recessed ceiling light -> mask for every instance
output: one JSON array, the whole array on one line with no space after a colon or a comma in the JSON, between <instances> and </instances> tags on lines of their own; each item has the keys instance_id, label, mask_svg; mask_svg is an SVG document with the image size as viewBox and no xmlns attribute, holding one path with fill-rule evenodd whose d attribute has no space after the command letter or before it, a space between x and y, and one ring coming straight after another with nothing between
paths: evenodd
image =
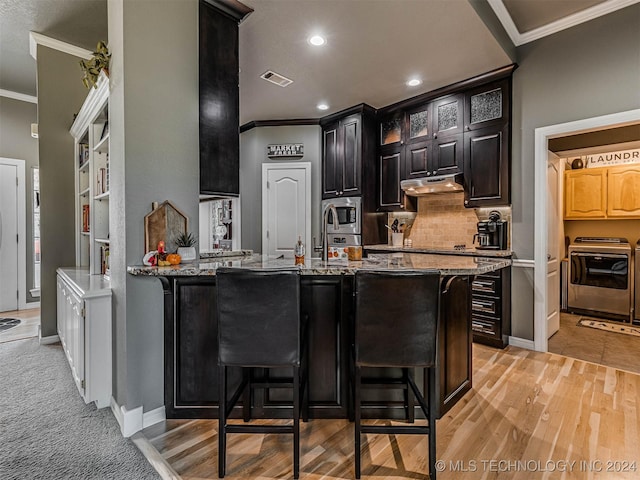
<instances>
[{"instance_id":1,"label":"recessed ceiling light","mask_svg":"<svg viewBox=\"0 0 640 480\"><path fill-rule=\"evenodd\" d=\"M321 103L317 105L317 108L320 110L328 110L329 108L329 106L328 105L324 103Z\"/></svg>"},{"instance_id":2,"label":"recessed ceiling light","mask_svg":"<svg viewBox=\"0 0 640 480\"><path fill-rule=\"evenodd\" d=\"M415 78L407 81L406 84L408 86L414 87L419 85L423 82L419 79Z\"/></svg>"},{"instance_id":3,"label":"recessed ceiling light","mask_svg":"<svg viewBox=\"0 0 640 480\"><path fill-rule=\"evenodd\" d=\"M326 39L323 37L319 35L314 35L310 37L309 36L308 42L312 45L317 46L321 46L325 44L326 44Z\"/></svg>"}]
</instances>

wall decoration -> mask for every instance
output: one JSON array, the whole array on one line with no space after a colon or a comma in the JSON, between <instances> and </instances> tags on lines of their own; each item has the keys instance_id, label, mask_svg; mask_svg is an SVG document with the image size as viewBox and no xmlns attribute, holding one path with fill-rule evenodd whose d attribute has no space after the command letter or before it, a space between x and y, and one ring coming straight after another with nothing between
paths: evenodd
<instances>
[{"instance_id":1,"label":"wall decoration","mask_svg":"<svg viewBox=\"0 0 640 480\"><path fill-rule=\"evenodd\" d=\"M585 161L584 163L587 168L591 168L611 166L615 165L633 163L640 163L640 149L627 150L587 155L584 157Z\"/></svg>"},{"instance_id":2,"label":"wall decoration","mask_svg":"<svg viewBox=\"0 0 640 480\"><path fill-rule=\"evenodd\" d=\"M267 146L267 157L270 158L293 157L302 157L304 154L304 149L303 144L272 144Z\"/></svg>"},{"instance_id":3,"label":"wall decoration","mask_svg":"<svg viewBox=\"0 0 640 480\"><path fill-rule=\"evenodd\" d=\"M145 238L145 253L156 249L159 241L165 242L167 252L174 252L177 247L175 242L178 236L182 234L186 234L188 230L188 218L169 201L165 201L145 216L144 220Z\"/></svg>"}]
</instances>

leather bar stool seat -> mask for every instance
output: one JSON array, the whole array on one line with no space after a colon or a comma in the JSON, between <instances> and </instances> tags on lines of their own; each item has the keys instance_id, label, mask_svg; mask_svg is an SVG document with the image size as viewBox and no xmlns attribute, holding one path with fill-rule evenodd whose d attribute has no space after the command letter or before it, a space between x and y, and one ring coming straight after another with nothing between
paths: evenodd
<instances>
[{"instance_id":1,"label":"leather bar stool seat","mask_svg":"<svg viewBox=\"0 0 640 480\"><path fill-rule=\"evenodd\" d=\"M293 468L294 478L299 478L299 425L301 406L306 420L308 400L306 374L306 327L300 312L300 275L298 270L256 270L233 268L219 268L216 272L217 298L219 365L219 478L224 478L226 467L226 437L228 433L293 434ZM227 418L242 395L244 421L249 422L251 418L252 394L254 388L276 388L291 387L293 391L292 425L266 425L228 424ZM289 367L293 370L291 379L285 381L266 378L254 379L254 368L264 369ZM244 379L230 397L227 392L227 367L242 367Z\"/></svg>"},{"instance_id":2,"label":"leather bar stool seat","mask_svg":"<svg viewBox=\"0 0 640 480\"><path fill-rule=\"evenodd\" d=\"M355 477L359 480L361 473L361 435L369 433L376 434L415 434L428 435L429 455L429 474L431 480L435 480L436 442L436 386L437 338L438 332L440 276L438 271L372 271L360 270L355 273L355 288L354 347L353 351L355 439ZM362 425L361 389L367 387L364 383L373 384L383 384L388 388L403 388L408 421L413 424L414 397L427 419L427 425ZM366 379L363 384L362 369L368 367L400 367L403 373L400 379ZM419 390L413 378L413 372L416 367L425 367L425 377L424 396Z\"/></svg>"}]
</instances>

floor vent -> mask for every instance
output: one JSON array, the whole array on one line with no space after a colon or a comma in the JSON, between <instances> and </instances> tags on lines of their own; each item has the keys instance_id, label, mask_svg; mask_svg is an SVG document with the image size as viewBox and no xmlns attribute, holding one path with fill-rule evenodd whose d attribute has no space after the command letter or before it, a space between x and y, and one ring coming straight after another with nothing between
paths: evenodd
<instances>
[{"instance_id":1,"label":"floor vent","mask_svg":"<svg viewBox=\"0 0 640 480\"><path fill-rule=\"evenodd\" d=\"M286 87L294 81L275 72L269 70L261 75L260 78L264 79L272 83L282 87Z\"/></svg>"}]
</instances>

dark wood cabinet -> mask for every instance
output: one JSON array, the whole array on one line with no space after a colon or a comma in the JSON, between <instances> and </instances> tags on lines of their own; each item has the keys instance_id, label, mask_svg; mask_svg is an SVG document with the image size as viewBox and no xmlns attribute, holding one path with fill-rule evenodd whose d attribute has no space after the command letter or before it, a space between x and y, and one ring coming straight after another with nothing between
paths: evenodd
<instances>
[{"instance_id":1,"label":"dark wood cabinet","mask_svg":"<svg viewBox=\"0 0 640 480\"><path fill-rule=\"evenodd\" d=\"M499 128L510 120L510 108L511 100L509 79L504 79L499 81L483 85L469 90L465 92L465 131L477 130L491 127L495 127Z\"/></svg>"},{"instance_id":2,"label":"dark wood cabinet","mask_svg":"<svg viewBox=\"0 0 640 480\"><path fill-rule=\"evenodd\" d=\"M235 10L224 2L206 1L201 0L199 6L199 139L200 161L200 193L208 195L239 195L239 73L238 50L238 22L252 10L242 5L243 10ZM216 105L215 110L210 105Z\"/></svg>"},{"instance_id":3,"label":"dark wood cabinet","mask_svg":"<svg viewBox=\"0 0 640 480\"><path fill-rule=\"evenodd\" d=\"M474 277L472 284L472 297L471 316L473 336L473 341L500 348L506 347L509 343L509 338L511 331L511 266L495 272Z\"/></svg>"},{"instance_id":4,"label":"dark wood cabinet","mask_svg":"<svg viewBox=\"0 0 640 480\"><path fill-rule=\"evenodd\" d=\"M392 211L407 207L406 198L398 185L393 185L395 170L389 176L389 170L380 169L382 158L389 160L389 148L396 147L401 165L400 180L463 173L465 178L465 207L504 205L510 204L511 77L515 64L483 75L454 84L390 105L379 110L378 177L378 211ZM415 205L415 197L408 197L413 200L410 205ZM397 201L397 191L401 200Z\"/></svg>"},{"instance_id":5,"label":"dark wood cabinet","mask_svg":"<svg viewBox=\"0 0 640 480\"><path fill-rule=\"evenodd\" d=\"M463 171L463 134L457 134L438 137L432 141L432 160L430 166L430 171L431 175L442 175L459 173Z\"/></svg>"},{"instance_id":6,"label":"dark wood cabinet","mask_svg":"<svg viewBox=\"0 0 640 480\"><path fill-rule=\"evenodd\" d=\"M379 194L378 203L381 208L399 208L402 203L403 193L400 187L400 182L403 176L402 147L399 146L383 147L378 156L379 186Z\"/></svg>"},{"instance_id":7,"label":"dark wood cabinet","mask_svg":"<svg viewBox=\"0 0 640 480\"><path fill-rule=\"evenodd\" d=\"M465 207L475 207L497 205L508 205L510 201L510 176L509 125L505 123L500 128L492 127L472 131L464 133L464 155Z\"/></svg>"},{"instance_id":8,"label":"dark wood cabinet","mask_svg":"<svg viewBox=\"0 0 640 480\"><path fill-rule=\"evenodd\" d=\"M333 121L322 120L323 134L323 176L322 180L323 190L322 199L346 196L355 196L362 195L365 189L366 177L364 170L372 167L374 156L374 141L375 135L373 119L373 108L362 105L356 109L357 113L345 113L344 117L335 120L335 116L330 117Z\"/></svg>"},{"instance_id":9,"label":"dark wood cabinet","mask_svg":"<svg viewBox=\"0 0 640 480\"><path fill-rule=\"evenodd\" d=\"M432 106L433 116L432 128L433 138L439 138L445 136L455 135L463 132L464 120L464 102L465 98L464 93L459 93L441 98L434 101Z\"/></svg>"},{"instance_id":10,"label":"dark wood cabinet","mask_svg":"<svg viewBox=\"0 0 640 480\"><path fill-rule=\"evenodd\" d=\"M164 290L165 352L165 408L167 418L216 418L218 414L216 281L214 276L160 277ZM350 355L352 333L353 276L308 275L301 279L301 310L309 318L309 405L311 418L348 418ZM443 277L441 284L441 320L439 352L441 365L439 374L439 417L452 407L471 386L471 307L470 280L468 276ZM283 389L271 389L266 392L256 391L253 412L254 418L281 418L287 416L286 404L290 399L290 392ZM364 410L383 417L400 418L404 416L404 410L396 397L387 389L369 391L368 405ZM230 389L240 384L242 374L238 369L230 368L228 374ZM290 372L273 370L269 374L275 377L285 375ZM232 416L241 417L241 406ZM416 379L421 380L421 370L417 368Z\"/></svg>"}]
</instances>

